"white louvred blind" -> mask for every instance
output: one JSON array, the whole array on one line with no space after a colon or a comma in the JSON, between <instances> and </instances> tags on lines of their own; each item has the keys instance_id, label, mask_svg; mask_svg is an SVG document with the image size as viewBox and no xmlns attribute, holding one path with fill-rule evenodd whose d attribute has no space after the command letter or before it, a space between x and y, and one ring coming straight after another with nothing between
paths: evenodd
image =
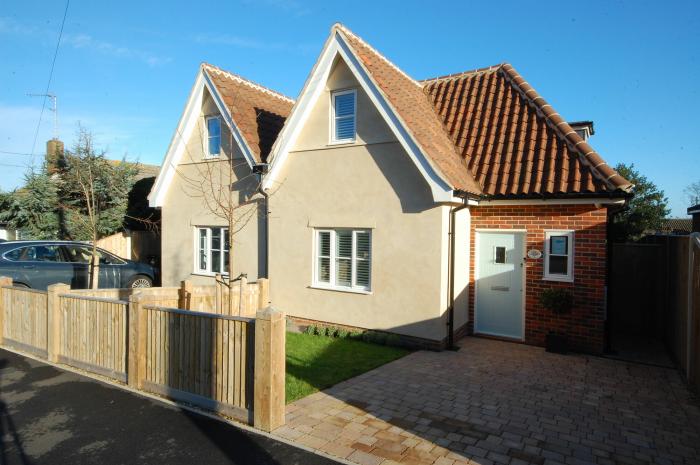
<instances>
[{"instance_id":1,"label":"white louvred blind","mask_svg":"<svg viewBox=\"0 0 700 465\"><path fill-rule=\"evenodd\" d=\"M337 141L354 140L356 130L355 119L356 95L355 91L343 91L333 95L334 107L334 139Z\"/></svg>"},{"instance_id":2,"label":"white louvred blind","mask_svg":"<svg viewBox=\"0 0 700 465\"><path fill-rule=\"evenodd\" d=\"M355 246L356 268L355 285L369 290L370 284L371 256L371 243L369 231L355 231Z\"/></svg>"}]
</instances>

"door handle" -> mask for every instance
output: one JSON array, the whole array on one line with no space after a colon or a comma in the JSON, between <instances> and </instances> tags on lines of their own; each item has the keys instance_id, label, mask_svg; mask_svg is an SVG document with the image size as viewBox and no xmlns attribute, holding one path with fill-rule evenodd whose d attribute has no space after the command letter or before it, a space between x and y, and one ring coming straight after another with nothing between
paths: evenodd
<instances>
[{"instance_id":1,"label":"door handle","mask_svg":"<svg viewBox=\"0 0 700 465\"><path fill-rule=\"evenodd\" d=\"M22 268L25 269L34 269L35 267L35 265L23 265Z\"/></svg>"}]
</instances>

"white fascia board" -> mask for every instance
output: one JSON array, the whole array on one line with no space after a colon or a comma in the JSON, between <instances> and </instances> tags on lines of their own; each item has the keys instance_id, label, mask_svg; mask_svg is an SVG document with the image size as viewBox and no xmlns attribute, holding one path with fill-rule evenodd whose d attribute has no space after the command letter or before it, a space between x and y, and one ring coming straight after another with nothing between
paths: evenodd
<instances>
[{"instance_id":1,"label":"white fascia board","mask_svg":"<svg viewBox=\"0 0 700 465\"><path fill-rule=\"evenodd\" d=\"M242 152L251 169L256 163L248 146L243 139L239 130L233 121L228 109L224 104L217 90L206 73L200 68L189 96L176 130L171 139L165 158L155 182L148 197L150 207L158 208L163 206L168 189L176 173L177 166L186 150L186 146L196 126L201 111L203 100L203 92L205 88L208 90Z\"/></svg>"},{"instance_id":2,"label":"white fascia board","mask_svg":"<svg viewBox=\"0 0 700 465\"><path fill-rule=\"evenodd\" d=\"M453 190L443 177L438 173L410 135L401 121L339 33L335 31L326 45L295 107L272 150L271 167L263 182L263 189L268 190L276 182L281 168L316 102L324 90L335 56L341 56L373 103L427 182L436 202L447 202L453 198Z\"/></svg>"},{"instance_id":3,"label":"white fascia board","mask_svg":"<svg viewBox=\"0 0 700 465\"><path fill-rule=\"evenodd\" d=\"M528 205L580 205L585 204L608 205L621 205L625 203L625 199L590 197L592 198L558 199L525 199L519 200L515 199L501 200L481 200L477 201L475 206L487 206Z\"/></svg>"}]
</instances>

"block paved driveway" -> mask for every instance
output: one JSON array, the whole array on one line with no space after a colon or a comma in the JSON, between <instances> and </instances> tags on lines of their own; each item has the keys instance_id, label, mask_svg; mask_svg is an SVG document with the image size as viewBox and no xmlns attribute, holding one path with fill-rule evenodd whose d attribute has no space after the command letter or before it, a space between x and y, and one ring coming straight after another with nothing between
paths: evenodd
<instances>
[{"instance_id":1,"label":"block paved driveway","mask_svg":"<svg viewBox=\"0 0 700 465\"><path fill-rule=\"evenodd\" d=\"M477 338L465 338L458 352L418 352L288 405L287 425L275 431L278 435L360 464L372 465L393 463L451 465L469 463L484 465L494 464L583 465L700 464L700 403L690 393L675 370L580 355L553 355L535 347Z\"/></svg>"}]
</instances>

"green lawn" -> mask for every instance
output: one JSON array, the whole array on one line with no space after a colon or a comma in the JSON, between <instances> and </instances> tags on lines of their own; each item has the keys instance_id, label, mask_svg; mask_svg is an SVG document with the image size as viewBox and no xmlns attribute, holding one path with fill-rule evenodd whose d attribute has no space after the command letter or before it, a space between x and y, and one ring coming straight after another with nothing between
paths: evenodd
<instances>
[{"instance_id":1,"label":"green lawn","mask_svg":"<svg viewBox=\"0 0 700 465\"><path fill-rule=\"evenodd\" d=\"M343 338L334 338L322 336L293 333L287 333L286 348L286 402L289 403L313 393L365 372L406 355L410 352L404 349L374 344Z\"/></svg>"}]
</instances>

